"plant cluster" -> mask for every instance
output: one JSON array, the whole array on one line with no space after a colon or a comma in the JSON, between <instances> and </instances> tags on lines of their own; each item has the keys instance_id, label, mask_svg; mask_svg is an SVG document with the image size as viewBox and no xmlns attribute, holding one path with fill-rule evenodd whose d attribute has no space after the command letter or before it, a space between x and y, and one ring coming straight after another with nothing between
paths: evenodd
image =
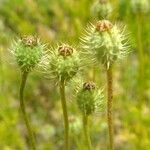
<instances>
[{"instance_id":1,"label":"plant cluster","mask_svg":"<svg viewBox=\"0 0 150 150\"><path fill-rule=\"evenodd\" d=\"M29 137L31 144L32 149L36 150L35 137L26 112L24 100L24 90L26 83L27 78L29 73L40 63L44 69L44 74L45 72L50 79L55 79L60 90L60 96L63 113L64 129L64 149L66 150L70 149L69 132L68 106L67 105L66 89L67 83L77 76L82 70L83 72L87 69L83 68L83 65L90 63L85 61L84 57L89 58L86 60L95 60L90 62L93 66L95 62L99 65L102 64L106 70L107 78L107 92L108 96L107 103L107 117L108 123L109 141L110 149L113 150L114 148L113 116L113 81L113 73L112 68L114 64L117 60L122 58L127 55L128 51L128 40L124 28L112 23L108 20L103 19L99 20L94 24L91 23L87 28L86 33L81 39L81 45L77 49L67 44L62 43L56 47L50 48L47 52L45 49L45 44L42 44L38 38L34 36L24 36L17 40L13 45L12 52L21 71L22 82L20 88L20 105L25 123L28 130ZM82 115L83 119L83 129L85 137L85 144L88 150L92 150L92 144L90 139L88 118L100 110L103 111L104 98L103 93L96 85L93 81L89 81L84 83L79 83L81 88L78 88L76 95L76 100L78 108ZM93 9L97 11L97 13L105 17L106 17L110 10L110 6L106 1L102 0L97 3L101 5L99 6L96 4ZM45 60L41 63L42 57Z\"/></svg>"}]
</instances>

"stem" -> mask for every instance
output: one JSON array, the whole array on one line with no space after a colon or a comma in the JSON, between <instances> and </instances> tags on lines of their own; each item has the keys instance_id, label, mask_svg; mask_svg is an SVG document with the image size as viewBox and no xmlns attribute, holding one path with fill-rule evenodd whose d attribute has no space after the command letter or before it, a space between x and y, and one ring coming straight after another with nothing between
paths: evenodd
<instances>
[{"instance_id":1,"label":"stem","mask_svg":"<svg viewBox=\"0 0 150 150\"><path fill-rule=\"evenodd\" d=\"M110 150L114 150L114 142L113 135L114 137L113 133L114 135L113 130L113 116L112 111L113 95L113 89L112 85L113 81L112 74L112 66L110 66L110 67L107 71L107 90L108 94L107 107L107 118L108 122L109 134L109 138Z\"/></svg>"},{"instance_id":2,"label":"stem","mask_svg":"<svg viewBox=\"0 0 150 150\"><path fill-rule=\"evenodd\" d=\"M92 146L90 137L89 132L88 120L88 116L84 114L83 117L83 127L85 139L87 147L88 150L92 150Z\"/></svg>"},{"instance_id":3,"label":"stem","mask_svg":"<svg viewBox=\"0 0 150 150\"><path fill-rule=\"evenodd\" d=\"M137 106L138 106L140 110L142 109L144 94L144 87L143 82L144 84L143 80L144 82L144 58L143 60L144 56L144 53L142 39L142 16L140 12L139 13L138 12L136 16L137 26L137 45L138 55L139 71L139 77L138 92L139 94L138 99L139 101ZM143 111L140 111L139 119L141 120L142 119L142 115L141 112ZM139 144L139 149L143 149L140 147L142 147L140 143ZM141 132L138 133L141 138L142 136ZM142 130L140 126L140 130L139 131L141 131Z\"/></svg>"},{"instance_id":4,"label":"stem","mask_svg":"<svg viewBox=\"0 0 150 150\"><path fill-rule=\"evenodd\" d=\"M68 116L67 107L65 93L65 81L63 80L61 80L60 85L60 89L61 101L63 112L63 116L65 128L64 136L65 144L64 149L67 150L69 149L69 125Z\"/></svg>"},{"instance_id":5,"label":"stem","mask_svg":"<svg viewBox=\"0 0 150 150\"><path fill-rule=\"evenodd\" d=\"M141 25L142 21L141 19L141 15L139 12L136 17L137 21L137 45L138 53L139 69L139 93L141 93L141 95L139 95L140 101L140 107L141 105L143 93L143 89L144 90L142 83L143 85L144 71L144 58L143 60L144 56L143 48L142 39L142 32Z\"/></svg>"},{"instance_id":6,"label":"stem","mask_svg":"<svg viewBox=\"0 0 150 150\"><path fill-rule=\"evenodd\" d=\"M28 130L29 140L31 144L32 150L36 150L35 143L34 135L33 134L29 120L27 116L27 114L25 109L24 98L24 89L25 87L28 74L27 72L23 72L22 77L22 79L20 89L20 107L22 112L23 118L25 122L27 130Z\"/></svg>"},{"instance_id":7,"label":"stem","mask_svg":"<svg viewBox=\"0 0 150 150\"><path fill-rule=\"evenodd\" d=\"M144 63L143 65L143 57L144 59L143 55L144 57L143 48L141 36L142 32L141 27L141 23L142 19L141 21L141 16L139 12L137 15L137 42L138 46L137 44L138 48L138 52L139 66L140 68L139 69L141 77L143 77L143 72L144 68L143 70Z\"/></svg>"}]
</instances>

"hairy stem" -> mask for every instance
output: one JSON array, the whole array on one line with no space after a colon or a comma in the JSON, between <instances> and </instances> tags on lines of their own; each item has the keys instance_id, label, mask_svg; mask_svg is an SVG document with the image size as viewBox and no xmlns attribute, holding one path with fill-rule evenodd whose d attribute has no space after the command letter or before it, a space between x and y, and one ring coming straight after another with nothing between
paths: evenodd
<instances>
[{"instance_id":1,"label":"hairy stem","mask_svg":"<svg viewBox=\"0 0 150 150\"><path fill-rule=\"evenodd\" d=\"M113 96L113 89L112 85L113 81L112 74L112 67L111 65L107 71L107 91L108 95L107 106L107 118L108 122L109 136L109 144L110 150L114 150L114 140L113 135L114 137L113 133L114 135L113 130L113 116L112 112Z\"/></svg>"},{"instance_id":2,"label":"hairy stem","mask_svg":"<svg viewBox=\"0 0 150 150\"><path fill-rule=\"evenodd\" d=\"M86 144L87 148L87 150L92 150L92 146L90 137L89 132L88 118L88 116L87 115L83 115L83 128L85 139Z\"/></svg>"},{"instance_id":3,"label":"hairy stem","mask_svg":"<svg viewBox=\"0 0 150 150\"><path fill-rule=\"evenodd\" d=\"M68 150L69 148L69 124L68 117L67 106L66 102L65 89L65 81L63 80L61 80L60 85L60 91L61 101L63 112L63 116L65 129L64 136L65 144L64 148L65 146L65 150Z\"/></svg>"},{"instance_id":4,"label":"hairy stem","mask_svg":"<svg viewBox=\"0 0 150 150\"><path fill-rule=\"evenodd\" d=\"M31 144L32 150L36 150L35 141L33 133L29 120L25 109L24 96L24 89L25 87L28 74L29 73L25 72L22 74L22 79L20 87L20 107L22 112L23 118L25 122L29 137L29 140Z\"/></svg>"}]
</instances>

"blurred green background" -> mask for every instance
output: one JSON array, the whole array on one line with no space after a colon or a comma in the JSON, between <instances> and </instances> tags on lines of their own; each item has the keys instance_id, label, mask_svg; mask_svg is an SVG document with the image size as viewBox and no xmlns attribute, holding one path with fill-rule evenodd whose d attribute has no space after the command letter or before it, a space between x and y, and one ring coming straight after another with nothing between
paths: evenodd
<instances>
[{"instance_id":1,"label":"blurred green background","mask_svg":"<svg viewBox=\"0 0 150 150\"><path fill-rule=\"evenodd\" d=\"M59 42L68 42L75 45L78 45L79 39L88 23L94 21L95 19L91 14L90 9L94 1L95 0L0 0L0 150L29 150L29 143L26 130L19 107L18 93L20 82L20 74L19 70L12 60L10 52L11 43L17 37L26 34L36 34L46 43L50 46ZM111 0L113 12L110 18L112 22L119 22L126 25L130 35L130 42L132 51L128 57L120 63L116 63L114 70L114 112L115 134L115 140L116 150L150 150L150 13L145 14L140 16L141 24L141 36L144 54L143 57L143 64L144 68L142 72L142 78L139 79L139 67L140 65L138 57L137 22L135 14L131 13L129 2L131 0ZM27 110L35 132L38 150L61 150L63 146L63 125L61 105L59 99L59 93L56 84L52 81L45 79L41 73L35 71L31 73L28 79L25 95ZM108 138L106 116L106 112L91 117L91 134L92 142L94 146L94 150L107 150ZM81 117L76 107L76 103L74 99L68 99L68 103L71 128L71 133L70 137L72 150L84 150L82 130ZM105 71L102 66L96 67L96 75L95 79L98 85L104 88L104 92L106 96L106 86ZM67 91L68 98L72 93ZM87 74L91 75L91 69Z\"/></svg>"}]
</instances>

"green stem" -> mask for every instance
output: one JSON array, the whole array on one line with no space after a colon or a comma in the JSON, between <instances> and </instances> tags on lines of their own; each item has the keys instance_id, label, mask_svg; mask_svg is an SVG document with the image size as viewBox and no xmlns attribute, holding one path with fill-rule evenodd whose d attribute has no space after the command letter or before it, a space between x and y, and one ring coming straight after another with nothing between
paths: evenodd
<instances>
[{"instance_id":1,"label":"green stem","mask_svg":"<svg viewBox=\"0 0 150 150\"><path fill-rule=\"evenodd\" d=\"M90 137L89 132L88 120L88 116L87 115L83 115L83 127L85 139L87 147L88 150L92 150L92 146Z\"/></svg>"},{"instance_id":2,"label":"green stem","mask_svg":"<svg viewBox=\"0 0 150 150\"><path fill-rule=\"evenodd\" d=\"M143 70L144 63L143 65L143 57L144 59L143 55L144 57L143 48L141 36L142 34L141 25L142 19L141 21L141 16L138 12L137 17L137 42L138 46L137 44L138 48L138 53L139 65L140 69L139 67L140 75L143 76L143 72L144 68Z\"/></svg>"},{"instance_id":3,"label":"green stem","mask_svg":"<svg viewBox=\"0 0 150 150\"><path fill-rule=\"evenodd\" d=\"M61 80L60 85L60 91L61 101L63 112L64 123L65 129L64 135L65 145L64 147L66 147L63 149L68 150L69 148L69 125L68 116L67 107L65 93L65 81L63 80Z\"/></svg>"},{"instance_id":4,"label":"green stem","mask_svg":"<svg viewBox=\"0 0 150 150\"><path fill-rule=\"evenodd\" d=\"M138 13L136 17L137 21L137 43L138 55L139 71L139 87L138 85L139 89L139 93L142 93L139 95L140 101L140 107L141 105L143 93L144 88L143 87L144 71L144 58L143 60L144 56L143 48L142 39L142 31L141 24L142 22L141 17L142 17L140 13Z\"/></svg>"},{"instance_id":5,"label":"green stem","mask_svg":"<svg viewBox=\"0 0 150 150\"><path fill-rule=\"evenodd\" d=\"M112 67L111 65L109 69L107 69L107 90L108 94L107 107L107 118L108 122L109 136L109 144L110 150L114 150L114 140L113 136L114 138L113 127L113 116L112 112L113 96L113 89L112 84L113 80L112 75Z\"/></svg>"},{"instance_id":6,"label":"green stem","mask_svg":"<svg viewBox=\"0 0 150 150\"><path fill-rule=\"evenodd\" d=\"M31 144L32 150L36 150L35 143L34 135L33 134L29 120L25 109L24 98L24 89L25 87L28 74L29 73L25 72L22 74L22 79L20 89L20 106L23 116L23 118L25 122L28 132L29 138L29 140Z\"/></svg>"}]
</instances>

